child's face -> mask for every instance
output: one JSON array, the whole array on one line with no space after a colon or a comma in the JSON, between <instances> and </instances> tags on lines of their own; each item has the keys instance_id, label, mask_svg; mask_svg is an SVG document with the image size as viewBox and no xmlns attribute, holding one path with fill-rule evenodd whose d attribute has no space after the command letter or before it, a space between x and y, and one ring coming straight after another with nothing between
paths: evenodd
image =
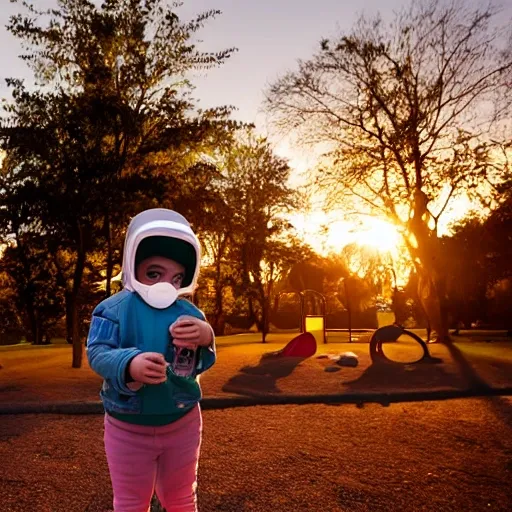
<instances>
[{"instance_id":1,"label":"child's face","mask_svg":"<svg viewBox=\"0 0 512 512\"><path fill-rule=\"evenodd\" d=\"M139 263L136 269L136 279L141 283L145 285L151 285L162 282L166 282L172 284L177 290L181 287L184 277L185 267L171 259L160 256L152 256Z\"/></svg>"}]
</instances>

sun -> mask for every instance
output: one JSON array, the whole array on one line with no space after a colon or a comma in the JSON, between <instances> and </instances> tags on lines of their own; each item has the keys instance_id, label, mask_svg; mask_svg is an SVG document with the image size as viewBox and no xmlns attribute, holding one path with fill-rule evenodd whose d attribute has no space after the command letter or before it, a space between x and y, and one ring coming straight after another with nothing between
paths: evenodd
<instances>
[{"instance_id":1,"label":"sun","mask_svg":"<svg viewBox=\"0 0 512 512\"><path fill-rule=\"evenodd\" d=\"M300 237L314 249L321 256L328 257L333 254L341 254L344 248L350 244L356 244L360 246L365 246L377 251L383 255L385 260L393 265L397 285L403 286L408 282L411 267L407 251L398 227L381 218L360 215L352 220L333 220L334 214L328 215L322 212L316 212L312 215L305 213L296 215L291 219Z\"/></svg>"},{"instance_id":2,"label":"sun","mask_svg":"<svg viewBox=\"0 0 512 512\"><path fill-rule=\"evenodd\" d=\"M369 217L364 223L361 230L357 230L354 234L354 242L360 245L364 245L372 247L381 252L393 252L403 244L402 238L397 229L393 224L377 218L373 218Z\"/></svg>"},{"instance_id":3,"label":"sun","mask_svg":"<svg viewBox=\"0 0 512 512\"><path fill-rule=\"evenodd\" d=\"M346 246L353 243L363 246L369 246L381 252L395 254L403 248L403 241L397 227L383 219L369 216L360 216L352 221L346 220L336 220L322 212L316 212L312 214L296 214L290 219L297 230L300 237L320 254L327 255L331 252L338 253Z\"/></svg>"},{"instance_id":4,"label":"sun","mask_svg":"<svg viewBox=\"0 0 512 512\"><path fill-rule=\"evenodd\" d=\"M395 253L403 244L401 236L396 227L392 224L381 219L367 216L356 224L352 224L345 222L337 222L332 224L326 236L327 237L326 244L331 250L340 251L344 246L354 243L363 246L368 246L384 253Z\"/></svg>"}]
</instances>

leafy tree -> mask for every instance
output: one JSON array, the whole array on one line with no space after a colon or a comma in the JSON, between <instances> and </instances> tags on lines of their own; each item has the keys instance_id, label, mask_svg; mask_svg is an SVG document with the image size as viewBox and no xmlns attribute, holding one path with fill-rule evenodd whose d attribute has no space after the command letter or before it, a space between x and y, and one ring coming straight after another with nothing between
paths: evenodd
<instances>
[{"instance_id":1,"label":"leafy tree","mask_svg":"<svg viewBox=\"0 0 512 512\"><path fill-rule=\"evenodd\" d=\"M443 239L443 255L448 277L448 293L451 317L451 322L455 328L461 322L468 328L473 322L482 321L502 325L508 324L503 320L510 316L510 303L508 302L509 284L512 278L510 259L512 255L512 205L510 189L504 191L502 204L486 219L471 218L455 226L453 237Z\"/></svg>"},{"instance_id":2,"label":"leafy tree","mask_svg":"<svg viewBox=\"0 0 512 512\"><path fill-rule=\"evenodd\" d=\"M286 233L291 227L282 214L297 207L298 196L289 186L290 168L285 160L276 156L265 139L255 137L250 133L226 155L222 171L226 183L223 193L224 200L229 209L230 217L226 225L231 242L229 248L229 259L234 265L235 294L242 294L248 301L249 315L253 318L262 334L264 343L269 330L270 312L276 283L284 277L293 264L302 258L304 250L292 235Z\"/></svg>"},{"instance_id":3,"label":"leafy tree","mask_svg":"<svg viewBox=\"0 0 512 512\"><path fill-rule=\"evenodd\" d=\"M310 254L309 248L303 246L291 233L283 240L269 240L266 244L262 256L262 260L258 267L253 267L249 275L250 285L247 293L250 315L254 317L259 330L262 334L262 341L266 342L266 336L270 329L270 322L273 312L276 295L280 290L279 285L285 278L291 267L296 263Z\"/></svg>"},{"instance_id":4,"label":"leafy tree","mask_svg":"<svg viewBox=\"0 0 512 512\"><path fill-rule=\"evenodd\" d=\"M236 277L236 262L230 259L234 242L233 211L221 193L219 199L208 213L214 222L205 230L201 239L209 263L204 270L202 282L208 282L210 290L208 294L211 298L212 307L208 313L209 320L217 335L224 335L225 323L225 301L227 288L234 284ZM226 187L227 179L220 180L224 188Z\"/></svg>"},{"instance_id":5,"label":"leafy tree","mask_svg":"<svg viewBox=\"0 0 512 512\"><path fill-rule=\"evenodd\" d=\"M326 278L334 276L330 275L325 265L325 261L317 255L310 258L305 258L297 263L291 268L287 279L289 288L294 291L299 292L309 289L323 294L325 289L325 284ZM336 276L333 280L337 281L340 276Z\"/></svg>"},{"instance_id":6,"label":"leafy tree","mask_svg":"<svg viewBox=\"0 0 512 512\"><path fill-rule=\"evenodd\" d=\"M17 298L17 294L15 284L10 276L7 272L0 270L0 317L2 321L0 325L0 344L13 344L20 341L24 331L23 326L23 320L20 315L16 306ZM4 259L4 255L0 255L0 269L3 267Z\"/></svg>"},{"instance_id":7,"label":"leafy tree","mask_svg":"<svg viewBox=\"0 0 512 512\"><path fill-rule=\"evenodd\" d=\"M5 157L0 172L0 244L4 243L4 249L0 259L0 269L5 275L13 294L13 303L27 339L36 344L40 344L47 341L49 327L55 322L57 317L62 314L62 294L55 282L56 269L53 265L47 241L41 236L42 232L39 216L44 205L34 197L35 185L13 169L13 159Z\"/></svg>"},{"instance_id":8,"label":"leafy tree","mask_svg":"<svg viewBox=\"0 0 512 512\"><path fill-rule=\"evenodd\" d=\"M485 244L484 246L487 250L486 266L491 284L504 279L512 279L512 268L510 263L512 259L512 180L504 184L502 191L502 200L500 205L490 215L483 223L484 239Z\"/></svg>"},{"instance_id":9,"label":"leafy tree","mask_svg":"<svg viewBox=\"0 0 512 512\"><path fill-rule=\"evenodd\" d=\"M502 114L509 103L512 54L504 50L504 32L509 25L501 23L499 11L491 6L472 10L457 1L448 4L435 1L417 2L397 15L392 25L387 29L380 18L361 18L350 34L322 41L320 51L310 60L300 61L298 70L287 74L273 84L268 93L267 106L279 128L295 131L305 142L322 144L327 149L324 164L315 178L333 203L346 201L348 196L364 211L385 217L404 228L406 243L419 278L420 297L440 340L448 341L446 290L446 281L440 258L442 247L438 234L439 221L453 199L461 195L479 196L487 206L492 206L496 186L510 170L497 156L497 148L489 135L496 112Z\"/></svg>"},{"instance_id":10,"label":"leafy tree","mask_svg":"<svg viewBox=\"0 0 512 512\"><path fill-rule=\"evenodd\" d=\"M393 287L396 286L394 273L390 256L371 247L353 243L344 247L341 253L341 258L345 267L349 272L351 276L357 277L366 283L368 298L360 301L360 309L363 309L369 305L372 300L375 302L377 296L389 298Z\"/></svg>"},{"instance_id":11,"label":"leafy tree","mask_svg":"<svg viewBox=\"0 0 512 512\"><path fill-rule=\"evenodd\" d=\"M205 23L217 15L218 11L207 11L186 24L180 21L175 11L178 4L159 0L106 0L99 8L87 0L59 0L57 9L40 12L32 2L21 2L27 13L12 16L8 29L23 42L27 51L23 58L33 69L37 87L29 91L21 81L9 80L14 98L7 108L8 119L3 123L0 136L22 196L30 190L38 208L29 212L32 224L23 227L52 240L53 251L70 253L70 266L63 275L69 336L73 341L73 367L81 366L82 352L77 302L90 255L103 245L106 253L106 279L108 296L116 257L113 235L140 206L191 204L185 200L204 188L195 180L198 169L203 169L201 152L230 134L231 126L226 120L231 111L227 108L197 111L191 95L192 86L185 76L194 69L206 69L222 64L233 51L227 50L214 53L200 51L191 40Z\"/></svg>"},{"instance_id":12,"label":"leafy tree","mask_svg":"<svg viewBox=\"0 0 512 512\"><path fill-rule=\"evenodd\" d=\"M50 329L64 313L62 292L58 287L54 278L55 270L43 239L36 239L29 233L17 237L15 243L11 242L5 250L0 262L0 269L6 277L6 282L10 285L5 289L10 291L11 305L10 323L8 318L2 318L14 327L19 323L23 330L28 341L37 345L49 343Z\"/></svg>"},{"instance_id":13,"label":"leafy tree","mask_svg":"<svg viewBox=\"0 0 512 512\"><path fill-rule=\"evenodd\" d=\"M447 276L447 293L448 297L450 326L456 329L462 323L467 329L478 319L482 320L486 309L486 292L489 280L487 255L490 250L489 241L481 220L475 218L471 218L454 227L454 234L450 237L443 238L443 249L442 256Z\"/></svg>"}]
</instances>

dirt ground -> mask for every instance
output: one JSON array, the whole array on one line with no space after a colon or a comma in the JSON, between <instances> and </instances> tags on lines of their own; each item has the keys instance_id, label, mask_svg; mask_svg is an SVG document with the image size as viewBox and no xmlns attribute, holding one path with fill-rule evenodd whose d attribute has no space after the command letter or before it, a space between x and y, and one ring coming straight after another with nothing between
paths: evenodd
<instances>
[{"instance_id":1,"label":"dirt ground","mask_svg":"<svg viewBox=\"0 0 512 512\"><path fill-rule=\"evenodd\" d=\"M512 511L512 399L503 395L485 398L393 404L387 406L365 403L364 399L357 405L294 405L256 406L204 411L204 440L199 472L199 503L201 512L392 511ZM372 366L367 343L333 343L319 345L317 355L306 360L266 357L268 353L282 348L287 336L271 335L269 344L254 343L254 336L219 339L217 364L200 379L205 398L247 397L378 392L495 388L509 390L512 385L512 343L502 340L459 340L452 350L440 345L430 345L431 354L441 360L436 364ZM111 510L111 490L102 441L102 415L0 414L0 512L106 512ZM86 366L71 370L71 347L60 345L47 347L4 347L0 349L0 409L14 403L31 404L97 401L101 379ZM351 350L360 357L357 368L337 367L330 359L315 357L322 354L337 354ZM386 348L390 354L405 361L415 356L414 347L398 344Z\"/></svg>"},{"instance_id":2,"label":"dirt ground","mask_svg":"<svg viewBox=\"0 0 512 512\"><path fill-rule=\"evenodd\" d=\"M358 407L351 405L334 406L320 405L251 407L204 412L204 436L199 472L199 511L255 512L420 511L512 511L512 403L508 398L491 398L396 404L385 407L375 404ZM102 444L102 416L20 415L1 417L0 432L0 501L2 512L106 512L111 510L111 490Z\"/></svg>"}]
</instances>

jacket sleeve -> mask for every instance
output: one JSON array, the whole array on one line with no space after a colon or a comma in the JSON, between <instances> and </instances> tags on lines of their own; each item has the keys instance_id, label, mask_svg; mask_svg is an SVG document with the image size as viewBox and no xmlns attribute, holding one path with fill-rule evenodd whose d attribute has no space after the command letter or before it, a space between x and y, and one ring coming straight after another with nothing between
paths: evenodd
<instances>
[{"instance_id":1,"label":"jacket sleeve","mask_svg":"<svg viewBox=\"0 0 512 512\"><path fill-rule=\"evenodd\" d=\"M206 318L203 312L188 300L183 300L182 304L183 304L185 310L184 314L179 316L177 320L184 316L192 316L206 322L211 331L212 337L212 341L209 346L200 346L197 350L198 354L196 366L196 375L198 375L209 369L216 361L216 352L215 335L212 327L206 320Z\"/></svg>"},{"instance_id":2,"label":"jacket sleeve","mask_svg":"<svg viewBox=\"0 0 512 512\"><path fill-rule=\"evenodd\" d=\"M197 364L196 368L196 372L198 375L209 369L216 361L216 351L215 334L213 329L209 323L208 326L211 330L212 336L212 341L210 345L205 347L206 346L199 347L199 355ZM207 323L206 318L203 312L198 309L199 317L200 318Z\"/></svg>"},{"instance_id":3,"label":"jacket sleeve","mask_svg":"<svg viewBox=\"0 0 512 512\"><path fill-rule=\"evenodd\" d=\"M142 352L136 348L120 348L119 331L119 325L115 320L106 318L99 312L95 311L93 314L87 341L87 356L90 367L98 374L111 384L120 394L131 395L137 394L126 386L125 377L126 368L131 360L136 356Z\"/></svg>"}]
</instances>

